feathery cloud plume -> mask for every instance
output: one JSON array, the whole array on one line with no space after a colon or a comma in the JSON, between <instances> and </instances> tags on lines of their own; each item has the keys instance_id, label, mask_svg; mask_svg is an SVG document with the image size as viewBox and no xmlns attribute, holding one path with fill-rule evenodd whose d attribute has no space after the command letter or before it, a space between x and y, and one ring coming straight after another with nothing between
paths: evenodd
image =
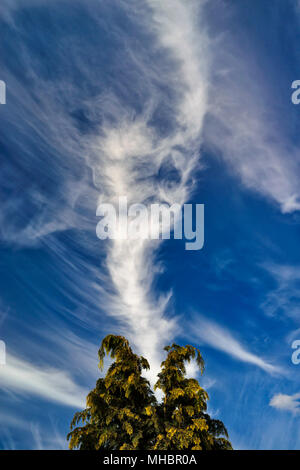
<instances>
[{"instance_id":1,"label":"feathery cloud plume","mask_svg":"<svg viewBox=\"0 0 300 470\"><path fill-rule=\"evenodd\" d=\"M182 205L190 195L191 175L199 163L199 150L203 121L206 110L206 96L208 65L206 32L199 33L194 19L202 16L196 2L167 1L163 2L154 1L147 2L150 14L138 18L153 35L154 49L163 51L170 68L162 75L155 67L145 63L146 57L138 57L137 51L132 51L138 65L137 78L137 87L142 86L140 76L147 82L151 81L151 93L140 115L132 113L130 106L119 102L115 96L107 94L103 102L104 120L99 138L95 140L92 154L89 159L94 175L95 185L103 190L98 202L117 202L119 197L126 196L129 203L177 203ZM165 317L169 294L156 299L152 289L153 278L160 268L155 265L155 254L160 242L143 239L134 241L117 239L111 241L107 251L106 264L114 291L108 310L124 324L126 333L143 354L149 357L153 371L150 376L154 381L161 359L161 347L173 337L177 330L176 320ZM158 126L154 124L153 117L157 111L161 112L171 110L173 119L165 119L169 129L162 135ZM159 180L157 176L164 165L177 174L177 181ZM171 89L172 99L159 103L159 86ZM126 4L130 15L138 16L133 6Z\"/></svg>"}]
</instances>

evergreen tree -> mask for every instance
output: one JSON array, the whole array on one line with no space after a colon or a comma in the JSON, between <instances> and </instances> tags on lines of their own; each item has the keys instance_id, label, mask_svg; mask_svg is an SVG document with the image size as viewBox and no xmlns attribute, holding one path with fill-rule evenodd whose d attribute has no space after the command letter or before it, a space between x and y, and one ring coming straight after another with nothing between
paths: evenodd
<instances>
[{"instance_id":1,"label":"evergreen tree","mask_svg":"<svg viewBox=\"0 0 300 470\"><path fill-rule=\"evenodd\" d=\"M106 353L114 360L108 370L105 378L101 378L97 381L96 386L89 394L86 401L88 407L84 411L76 413L71 424L72 431L68 435L70 449L77 448L83 450L99 449L114 450L130 450L146 448L149 442L154 438L151 424L146 414L146 407L155 405L156 401L148 381L141 375L143 369L149 369L148 360L133 353L127 340L120 336L108 335L104 339L99 350L99 368L103 369L103 360ZM74 428L80 421L85 425L81 427Z\"/></svg>"},{"instance_id":2,"label":"evergreen tree","mask_svg":"<svg viewBox=\"0 0 300 470\"><path fill-rule=\"evenodd\" d=\"M157 437L152 449L159 450L207 450L232 449L230 442L222 436L228 437L227 430L221 421L213 419L206 413L208 396L207 392L201 387L196 379L185 377L186 372L185 363L195 358L202 374L204 370L204 362L199 350L189 345L183 347L173 344L164 348L168 353L166 360L161 364L162 370L158 375L159 379L155 385L155 389L161 389L164 395L163 402L153 407L148 407L147 410L154 423Z\"/></svg>"},{"instance_id":3,"label":"evergreen tree","mask_svg":"<svg viewBox=\"0 0 300 470\"><path fill-rule=\"evenodd\" d=\"M148 381L142 375L142 371L150 368L146 359L133 353L127 340L121 336L108 335L104 339L99 350L99 366L103 369L103 360L106 354L115 360L110 366L105 377L98 380L95 387L87 397L87 408L81 412L76 413L71 424L71 431L68 435L70 449L93 450L205 450L232 449L225 426L221 421L212 419L206 412L208 395L195 379L186 379L185 363L195 358L202 374L204 367L204 362L199 350L189 345L182 347L175 344L166 347L167 357L163 363L155 389L161 389L165 397L162 402L158 403ZM82 426L76 427L81 422Z\"/></svg>"}]
</instances>

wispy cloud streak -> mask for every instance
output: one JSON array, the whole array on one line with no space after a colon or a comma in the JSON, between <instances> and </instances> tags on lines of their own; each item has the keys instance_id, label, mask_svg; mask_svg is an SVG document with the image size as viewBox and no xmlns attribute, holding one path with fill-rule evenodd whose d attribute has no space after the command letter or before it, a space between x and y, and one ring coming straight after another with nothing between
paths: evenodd
<instances>
[{"instance_id":1,"label":"wispy cloud streak","mask_svg":"<svg viewBox=\"0 0 300 470\"><path fill-rule=\"evenodd\" d=\"M237 360L243 362L254 365L271 374L281 373L281 369L277 366L273 365L257 355L251 352L236 339L233 336L227 329L220 326L214 322L205 319L201 317L197 317L193 325L193 329L192 329L194 338L201 341L201 342L227 354Z\"/></svg>"},{"instance_id":2,"label":"wispy cloud streak","mask_svg":"<svg viewBox=\"0 0 300 470\"><path fill-rule=\"evenodd\" d=\"M15 393L35 395L43 399L75 408L84 408L86 392L77 385L73 381L69 374L61 370L53 368L36 366L14 356L8 355L6 365L0 368L0 379L1 389L13 390Z\"/></svg>"},{"instance_id":3,"label":"wispy cloud streak","mask_svg":"<svg viewBox=\"0 0 300 470\"><path fill-rule=\"evenodd\" d=\"M266 73L268 69L261 66L262 58L257 50L252 47L252 41L247 42L246 38L240 32L241 38L240 45L236 39L238 36L231 32L230 25L227 32L221 31L215 39L213 64L214 74L211 80L210 101L210 118L207 122L206 131L206 141L224 160L233 173L237 175L243 186L278 206L282 213L286 214L300 210L299 171L300 154L290 135L290 130L286 124L288 120L284 117L289 115L294 111L288 93L291 85L287 79L285 83L287 100L283 103L278 95L283 92L278 79L271 83ZM269 63L270 67L276 68L276 64ZM220 8L225 8L221 3Z\"/></svg>"}]
</instances>

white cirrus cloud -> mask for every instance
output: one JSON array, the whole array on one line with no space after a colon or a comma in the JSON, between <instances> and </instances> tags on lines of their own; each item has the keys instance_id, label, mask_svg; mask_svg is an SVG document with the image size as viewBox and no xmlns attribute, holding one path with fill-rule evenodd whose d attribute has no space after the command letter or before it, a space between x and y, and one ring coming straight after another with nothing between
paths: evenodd
<instances>
[{"instance_id":1,"label":"white cirrus cloud","mask_svg":"<svg viewBox=\"0 0 300 470\"><path fill-rule=\"evenodd\" d=\"M113 67L124 72L121 80L110 77L109 88L101 87L98 96L82 96L82 90L59 78L50 83L39 76L25 45L20 45L20 55L30 75L35 95L35 99L9 70L5 70L12 92L10 112L18 108L17 130L29 129L25 134L39 139L41 154L45 149L53 151L53 178L68 182L58 186L62 197L50 203L48 196L32 193L29 200L37 203L37 214L20 233L12 222L16 199L7 202L5 206L2 235L5 240L24 245L34 244L41 238L69 228L81 230L91 229L91 222L86 215L89 209L96 211L95 191L101 202L115 203L120 196L127 196L128 203L153 203L184 204L191 195L196 171L200 167L199 156L204 118L207 110L207 92L210 58L209 43L205 28L200 26L203 21L202 7L205 1L164 0L120 2L116 4L139 31L137 40L113 22L108 33L120 44L113 58ZM161 269L156 260L156 254L161 241L142 240L114 240L99 244L99 250L106 251L106 259L101 268L101 308L123 326L123 330L138 350L148 358L151 364L151 376L154 381L161 361L161 348L174 338L179 329L176 320L168 315L167 308L171 293L159 296L153 286L156 275ZM85 62L84 57L96 53L89 43L84 43L82 54L72 47L72 39L68 38L68 47L59 49L56 59L64 67L79 71L76 82L83 82L98 90L101 79ZM93 132L82 134L70 116L75 109L84 109L85 114L93 124ZM97 1L93 10L93 20L103 29L103 15L108 7ZM90 188L84 169L74 179L70 177L71 168L85 168L88 176L92 168L94 187ZM26 152L26 165L32 164L34 157L31 150ZM135 92L140 97L138 107L134 102ZM66 102L73 104L66 110ZM10 116L5 117L11 126ZM168 176L176 174L175 180ZM18 0L13 5L22 5ZM66 162L68 171L63 170Z\"/></svg>"},{"instance_id":2,"label":"white cirrus cloud","mask_svg":"<svg viewBox=\"0 0 300 470\"><path fill-rule=\"evenodd\" d=\"M293 413L294 414L300 414L300 393L297 393L293 395L282 394L280 393L273 396L270 402L270 406L283 411L288 411Z\"/></svg>"},{"instance_id":3,"label":"white cirrus cloud","mask_svg":"<svg viewBox=\"0 0 300 470\"><path fill-rule=\"evenodd\" d=\"M42 399L58 403L75 408L84 408L85 404L86 391L76 384L68 373L62 370L56 369L52 367L46 367L36 366L24 360L8 354L6 364L0 368L0 389L10 391L24 395L35 395Z\"/></svg>"},{"instance_id":4,"label":"white cirrus cloud","mask_svg":"<svg viewBox=\"0 0 300 470\"><path fill-rule=\"evenodd\" d=\"M93 171L95 185L100 189L99 202L117 202L119 197L126 196L129 203L153 203L184 204L191 193L192 174L199 165L199 153L204 116L207 109L208 41L205 31L198 28L197 21L201 19L201 2L182 2L178 0L154 1L144 3L147 7L147 14L139 14L144 9L136 8L135 2L124 5L129 15L137 19L152 36L154 49L165 55L167 65L163 74L156 63L151 63L135 49L128 52L136 60L136 88L142 88L145 82L150 95L140 114L133 113L129 103L120 103L117 97L111 92L102 97L103 122L98 137L92 142L88 161ZM111 240L107 248L106 265L109 278L108 283L111 296L107 311L124 325L124 332L144 356L149 358L151 366L150 379L155 382L161 359L161 349L178 331L177 320L166 316L167 306L171 293L158 297L153 290L153 281L160 268L154 259L161 242L144 239L133 240ZM152 123L156 111L168 113L168 131L162 134L161 129ZM174 170L178 177L176 182L158 181L157 176L163 166ZM171 99L166 95L161 96L160 88L169 88Z\"/></svg>"},{"instance_id":5,"label":"white cirrus cloud","mask_svg":"<svg viewBox=\"0 0 300 470\"><path fill-rule=\"evenodd\" d=\"M235 338L229 330L215 323L200 316L194 318L193 324L189 331L192 336L197 340L213 348L223 352L237 360L245 363L252 364L271 374L278 374L282 372L280 368L270 363L266 360L251 352Z\"/></svg>"},{"instance_id":6,"label":"white cirrus cloud","mask_svg":"<svg viewBox=\"0 0 300 470\"><path fill-rule=\"evenodd\" d=\"M294 109L289 100L283 101L273 98L282 92L282 84L279 80L285 80L284 72L278 79L270 80L269 69L277 65L270 62L269 68L260 66L264 58L257 49L247 43L247 32L233 31L229 23L227 32L216 30L215 37L213 62L214 76L210 81L211 90L210 95L210 112L205 131L207 144L222 158L231 170L238 178L244 187L258 194L269 201L278 205L282 213L286 214L300 210L299 168L300 158L299 150L290 135L290 130L287 124L289 115L293 113ZM287 93L290 87L290 83L286 77Z\"/></svg>"}]
</instances>

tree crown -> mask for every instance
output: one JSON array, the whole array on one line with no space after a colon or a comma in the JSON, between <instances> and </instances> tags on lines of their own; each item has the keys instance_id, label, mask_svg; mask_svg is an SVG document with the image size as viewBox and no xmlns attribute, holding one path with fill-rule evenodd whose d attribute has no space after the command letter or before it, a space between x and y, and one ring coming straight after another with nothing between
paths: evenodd
<instances>
[{"instance_id":1,"label":"tree crown","mask_svg":"<svg viewBox=\"0 0 300 470\"><path fill-rule=\"evenodd\" d=\"M105 355L114 360L108 369L105 378L98 379L96 386L87 396L87 408L75 414L71 424L71 431L68 435L70 448L89 449L126 450L172 450L188 449L199 450L232 449L225 426L221 421L213 419L206 413L208 395L195 378L186 378L186 363L195 359L202 375L204 368L204 361L199 350L192 345L180 346L174 343L164 348L168 355L162 363L154 389L160 389L164 396L162 402L158 402L147 379L142 376L142 372L149 369L149 363L144 357L134 354L127 339L122 336L108 335L103 340L98 352L100 369L103 369ZM84 426L76 427L81 421Z\"/></svg>"}]
</instances>

